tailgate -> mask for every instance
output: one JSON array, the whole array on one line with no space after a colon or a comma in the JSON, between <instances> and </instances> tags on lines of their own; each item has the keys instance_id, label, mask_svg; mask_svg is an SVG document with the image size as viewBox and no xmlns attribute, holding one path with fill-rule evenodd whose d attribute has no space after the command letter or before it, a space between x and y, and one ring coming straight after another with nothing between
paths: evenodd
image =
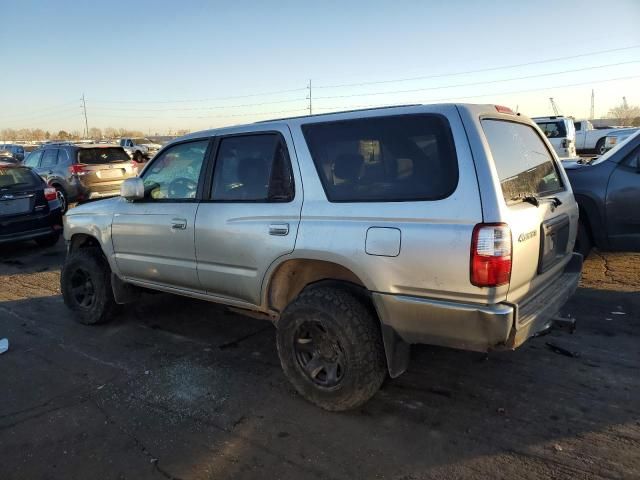
<instances>
[{"instance_id":1,"label":"tailgate","mask_svg":"<svg viewBox=\"0 0 640 480\"><path fill-rule=\"evenodd\" d=\"M131 161L124 162L92 165L85 165L83 169L82 183L86 185L105 182L111 182L119 180L123 180L135 176L137 173Z\"/></svg>"},{"instance_id":2,"label":"tailgate","mask_svg":"<svg viewBox=\"0 0 640 480\"><path fill-rule=\"evenodd\" d=\"M490 148L503 197L503 203L500 207L500 220L509 225L512 235L512 272L506 300L515 304L545 288L561 275L564 268L571 259L577 229L578 209L565 174L548 145L530 124L493 119L483 119L482 126Z\"/></svg>"}]
</instances>

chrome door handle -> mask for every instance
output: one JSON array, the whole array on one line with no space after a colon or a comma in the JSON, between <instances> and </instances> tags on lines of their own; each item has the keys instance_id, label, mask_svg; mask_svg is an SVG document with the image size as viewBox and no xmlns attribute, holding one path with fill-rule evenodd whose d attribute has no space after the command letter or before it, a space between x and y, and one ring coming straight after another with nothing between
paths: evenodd
<instances>
[{"instance_id":1,"label":"chrome door handle","mask_svg":"<svg viewBox=\"0 0 640 480\"><path fill-rule=\"evenodd\" d=\"M269 227L269 233L270 235L279 236L284 236L288 235L289 231L289 224L287 223L279 223L277 224L270 224Z\"/></svg>"},{"instance_id":2,"label":"chrome door handle","mask_svg":"<svg viewBox=\"0 0 640 480\"><path fill-rule=\"evenodd\" d=\"M171 220L171 228L174 230L185 230L187 226L187 219L175 218Z\"/></svg>"}]
</instances>

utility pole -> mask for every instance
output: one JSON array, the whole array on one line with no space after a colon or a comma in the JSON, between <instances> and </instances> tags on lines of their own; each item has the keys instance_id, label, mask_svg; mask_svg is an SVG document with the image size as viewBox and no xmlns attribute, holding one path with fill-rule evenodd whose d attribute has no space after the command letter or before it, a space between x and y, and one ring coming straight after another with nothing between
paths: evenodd
<instances>
[{"instance_id":1,"label":"utility pole","mask_svg":"<svg viewBox=\"0 0 640 480\"><path fill-rule=\"evenodd\" d=\"M624 96L622 97L623 103L623 107L626 109L628 109L628 105L627 101L626 96Z\"/></svg>"},{"instance_id":2,"label":"utility pole","mask_svg":"<svg viewBox=\"0 0 640 480\"><path fill-rule=\"evenodd\" d=\"M553 97L551 97L549 98L554 114L554 115L558 116L559 114L558 109Z\"/></svg>"},{"instance_id":3,"label":"utility pole","mask_svg":"<svg viewBox=\"0 0 640 480\"><path fill-rule=\"evenodd\" d=\"M85 121L85 138L88 138L89 134L89 130L87 116L87 115L85 96L83 92L82 99L83 105L83 109Z\"/></svg>"},{"instance_id":4,"label":"utility pole","mask_svg":"<svg viewBox=\"0 0 640 480\"><path fill-rule=\"evenodd\" d=\"M312 82L310 78L309 81L309 82L307 87L309 92L307 98L309 102L308 105L309 115L312 115Z\"/></svg>"},{"instance_id":5,"label":"utility pole","mask_svg":"<svg viewBox=\"0 0 640 480\"><path fill-rule=\"evenodd\" d=\"M590 120L593 120L594 118L594 90L592 89L591 97L590 116Z\"/></svg>"}]
</instances>

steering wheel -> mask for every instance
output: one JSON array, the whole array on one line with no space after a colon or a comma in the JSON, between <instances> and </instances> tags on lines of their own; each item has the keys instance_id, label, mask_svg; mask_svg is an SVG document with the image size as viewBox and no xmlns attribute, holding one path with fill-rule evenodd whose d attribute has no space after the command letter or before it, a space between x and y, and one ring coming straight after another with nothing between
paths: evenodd
<instances>
[{"instance_id":1,"label":"steering wheel","mask_svg":"<svg viewBox=\"0 0 640 480\"><path fill-rule=\"evenodd\" d=\"M197 187L197 183L191 179L183 177L178 177L170 182L168 186L168 198L194 198L196 193Z\"/></svg>"}]
</instances>

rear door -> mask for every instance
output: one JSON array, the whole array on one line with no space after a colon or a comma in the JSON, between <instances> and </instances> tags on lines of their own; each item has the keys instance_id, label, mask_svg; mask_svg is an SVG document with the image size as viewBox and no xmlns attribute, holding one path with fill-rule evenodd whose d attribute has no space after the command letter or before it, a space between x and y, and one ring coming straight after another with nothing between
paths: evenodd
<instances>
[{"instance_id":1,"label":"rear door","mask_svg":"<svg viewBox=\"0 0 640 480\"><path fill-rule=\"evenodd\" d=\"M112 235L116 261L122 275L128 279L180 289L201 290L197 274L194 243L196 213L200 198L203 165L208 151L209 139L200 139L172 145L163 151L144 172L142 176L145 187L145 199L129 203L123 199L117 203L112 225Z\"/></svg>"},{"instance_id":2,"label":"rear door","mask_svg":"<svg viewBox=\"0 0 640 480\"><path fill-rule=\"evenodd\" d=\"M97 147L93 148L82 148L78 150L78 154L77 162L82 165L83 174L81 178L82 183L89 186L110 185L119 185L124 179L132 177L136 175L136 170L132 162L127 154L122 148L116 147Z\"/></svg>"},{"instance_id":3,"label":"rear door","mask_svg":"<svg viewBox=\"0 0 640 480\"><path fill-rule=\"evenodd\" d=\"M21 167L13 168L0 168L0 236L47 227L48 220L46 215L49 211L48 203L44 196L44 185L39 177L28 168Z\"/></svg>"},{"instance_id":4,"label":"rear door","mask_svg":"<svg viewBox=\"0 0 640 480\"><path fill-rule=\"evenodd\" d=\"M507 300L515 303L528 294L546 285L558 276L571 257L577 229L578 210L566 176L563 170L554 159L547 145L531 125L502 119L484 118L481 122L496 172L500 193L498 201L500 220L508 224L512 233L512 271Z\"/></svg>"},{"instance_id":5,"label":"rear door","mask_svg":"<svg viewBox=\"0 0 640 480\"><path fill-rule=\"evenodd\" d=\"M610 176L606 196L606 223L610 244L614 249L636 251L640 251L640 203L640 146L622 160Z\"/></svg>"},{"instance_id":6,"label":"rear door","mask_svg":"<svg viewBox=\"0 0 640 480\"><path fill-rule=\"evenodd\" d=\"M208 293L230 300L259 305L262 281L269 266L280 257L293 251L299 226L302 203L302 185L297 172L292 141L288 129L284 127L278 130L251 132L217 138L214 172L208 199L202 202L198 209L196 221L196 253L198 264L198 276L203 287Z\"/></svg>"},{"instance_id":7,"label":"rear door","mask_svg":"<svg viewBox=\"0 0 640 480\"><path fill-rule=\"evenodd\" d=\"M43 152L39 165L35 170L48 183L53 178L55 174L55 170L58 163L58 148L46 148Z\"/></svg>"}]
</instances>

